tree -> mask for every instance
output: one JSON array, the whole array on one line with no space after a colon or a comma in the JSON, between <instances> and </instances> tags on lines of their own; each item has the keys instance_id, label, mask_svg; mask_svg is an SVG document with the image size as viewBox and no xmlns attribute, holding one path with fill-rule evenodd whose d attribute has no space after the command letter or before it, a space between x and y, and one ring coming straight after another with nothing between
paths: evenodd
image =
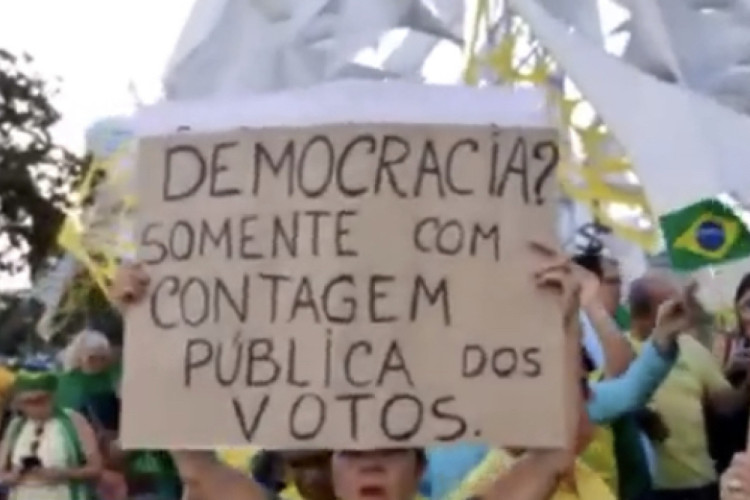
<instances>
[{"instance_id":1,"label":"tree","mask_svg":"<svg viewBox=\"0 0 750 500\"><path fill-rule=\"evenodd\" d=\"M0 354L4 356L16 356L39 350L44 344L43 340L36 334L35 325L43 310L43 306L33 298L18 294L4 295L0 294L0 334Z\"/></svg>"},{"instance_id":2,"label":"tree","mask_svg":"<svg viewBox=\"0 0 750 500\"><path fill-rule=\"evenodd\" d=\"M86 161L54 142L49 129L60 120L60 114L50 101L57 89L31 70L31 58L26 55L18 57L0 48L0 274L28 272L33 276L61 252L56 243L57 235L65 218L64 210L72 206L75 189L85 173Z\"/></svg>"}]
</instances>

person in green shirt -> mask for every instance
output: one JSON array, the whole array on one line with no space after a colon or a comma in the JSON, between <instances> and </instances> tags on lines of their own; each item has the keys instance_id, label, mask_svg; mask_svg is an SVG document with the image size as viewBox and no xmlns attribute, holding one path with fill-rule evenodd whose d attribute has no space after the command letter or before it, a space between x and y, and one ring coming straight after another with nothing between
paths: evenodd
<instances>
[{"instance_id":1,"label":"person in green shirt","mask_svg":"<svg viewBox=\"0 0 750 500\"><path fill-rule=\"evenodd\" d=\"M119 449L117 437L119 430L119 385L122 367L114 354L107 338L102 333L92 330L84 330L75 337L67 348L63 358L64 370L59 376L56 401L59 406L78 411L90 421L107 453L109 466L125 475L129 498L157 498L165 500L175 500L181 497L182 491L180 480L171 458L167 452L156 450L139 450L125 452Z\"/></svg>"},{"instance_id":2,"label":"person in green shirt","mask_svg":"<svg viewBox=\"0 0 750 500\"><path fill-rule=\"evenodd\" d=\"M97 396L108 393L119 393L120 365L113 355L111 346L107 338L102 333L92 330L84 330L75 337L66 349L64 357L64 370L59 376L58 389L56 393L56 402L59 406L72 409L87 414L91 409L87 407Z\"/></svg>"}]
</instances>

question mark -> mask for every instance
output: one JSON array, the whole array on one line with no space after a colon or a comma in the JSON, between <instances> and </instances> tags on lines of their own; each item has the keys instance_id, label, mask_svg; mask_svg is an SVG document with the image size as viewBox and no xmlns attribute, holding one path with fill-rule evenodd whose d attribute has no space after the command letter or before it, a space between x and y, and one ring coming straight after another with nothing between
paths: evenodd
<instances>
[{"instance_id":1,"label":"question mark","mask_svg":"<svg viewBox=\"0 0 750 500\"><path fill-rule=\"evenodd\" d=\"M558 144L554 141L545 141L535 144L533 154L534 159L547 162L534 185L534 193L536 197L537 205L542 205L545 201L542 195L542 191L545 183L557 165L560 158ZM549 155L545 155L545 151L550 151Z\"/></svg>"}]
</instances>

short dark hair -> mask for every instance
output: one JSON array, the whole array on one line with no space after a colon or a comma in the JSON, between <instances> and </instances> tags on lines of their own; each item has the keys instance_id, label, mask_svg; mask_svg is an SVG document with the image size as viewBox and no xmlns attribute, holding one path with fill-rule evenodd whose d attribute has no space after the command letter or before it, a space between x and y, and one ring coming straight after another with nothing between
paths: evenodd
<instances>
[{"instance_id":1,"label":"short dark hair","mask_svg":"<svg viewBox=\"0 0 750 500\"><path fill-rule=\"evenodd\" d=\"M604 260L602 255L598 252L589 250L582 253L577 254L572 257L572 261L590 272L596 276L601 280L604 274Z\"/></svg>"}]
</instances>

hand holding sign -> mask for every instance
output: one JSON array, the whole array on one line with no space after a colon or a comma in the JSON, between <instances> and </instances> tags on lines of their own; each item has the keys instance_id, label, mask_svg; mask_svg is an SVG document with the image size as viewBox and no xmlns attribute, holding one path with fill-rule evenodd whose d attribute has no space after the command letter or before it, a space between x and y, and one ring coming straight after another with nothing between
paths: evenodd
<instances>
[{"instance_id":1,"label":"hand holding sign","mask_svg":"<svg viewBox=\"0 0 750 500\"><path fill-rule=\"evenodd\" d=\"M565 393L568 412L567 423L568 445L565 449L549 452L549 456L564 472L578 453L582 435L590 430L591 425L583 410L583 395L581 391L581 339L583 334L579 317L581 304L582 284L588 278L584 273L578 272L577 266L561 252L544 243L532 242L530 247L545 263L533 274L539 287L551 289L561 297L565 335L565 348L567 368ZM584 387L587 381L583 379Z\"/></svg>"},{"instance_id":2,"label":"hand holding sign","mask_svg":"<svg viewBox=\"0 0 750 500\"><path fill-rule=\"evenodd\" d=\"M562 299L564 325L568 328L574 323L577 325L579 321L579 311L584 298L596 293L598 285L592 284L589 272L574 263L560 251L544 243L533 241L530 245L531 250L539 256L542 263L534 273L534 277L538 286L556 291Z\"/></svg>"},{"instance_id":3,"label":"hand holding sign","mask_svg":"<svg viewBox=\"0 0 750 500\"><path fill-rule=\"evenodd\" d=\"M556 149L554 130L498 129L491 126L349 124L295 128L240 129L214 134L183 134L140 141L138 254L149 277L135 266L122 271L112 288L112 299L131 308L127 323L122 437L126 446L201 447L259 444L272 448L398 447L471 439L525 446L558 446L564 441L561 337L554 305L527 276L535 261L520 233L551 234L555 222L551 192L533 200L527 188L549 171L551 158L536 153ZM563 275L566 269L547 269L537 284L559 286L564 293L566 323L573 325L579 298ZM486 407L486 394L519 402L512 408ZM165 424L178 415L184 420L181 427ZM157 404L170 393L170 406Z\"/></svg>"},{"instance_id":4,"label":"hand holding sign","mask_svg":"<svg viewBox=\"0 0 750 500\"><path fill-rule=\"evenodd\" d=\"M110 299L115 307L123 314L129 306L136 304L144 298L150 281L150 279L143 268L140 264L125 264L118 269L108 292Z\"/></svg>"}]
</instances>

